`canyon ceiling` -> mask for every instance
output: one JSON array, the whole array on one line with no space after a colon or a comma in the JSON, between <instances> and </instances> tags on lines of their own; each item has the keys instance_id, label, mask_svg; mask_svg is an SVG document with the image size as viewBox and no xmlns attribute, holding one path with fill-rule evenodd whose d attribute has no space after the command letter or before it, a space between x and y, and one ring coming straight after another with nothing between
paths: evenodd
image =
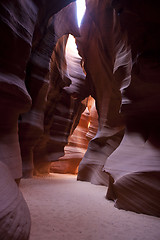
<instances>
[{"instance_id":1,"label":"canyon ceiling","mask_svg":"<svg viewBox=\"0 0 160 240\"><path fill-rule=\"evenodd\" d=\"M0 109L1 113L0 122L0 228L0 239L24 240L29 238L30 226L30 212L18 187L21 178L47 174L51 171L65 173L77 173L77 180L108 186L106 198L114 201L117 208L160 217L160 107L160 24L159 11L160 5L159 1L141 0L86 0L86 10L80 28L77 23L76 2L72 1L30 0L16 1L0 0L0 29L1 33L0 44ZM68 45L70 38L73 48ZM12 224L12 231L7 233ZM16 229L19 224L20 230Z\"/></svg>"}]
</instances>

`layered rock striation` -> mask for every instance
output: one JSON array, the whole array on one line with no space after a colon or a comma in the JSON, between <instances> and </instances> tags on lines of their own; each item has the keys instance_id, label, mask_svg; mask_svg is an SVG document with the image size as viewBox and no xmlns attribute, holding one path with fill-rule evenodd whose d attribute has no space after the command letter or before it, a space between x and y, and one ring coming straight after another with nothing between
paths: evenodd
<instances>
[{"instance_id":1,"label":"layered rock striation","mask_svg":"<svg viewBox=\"0 0 160 240\"><path fill-rule=\"evenodd\" d=\"M14 180L9 169L8 168L4 163L0 161L0 239L3 240L28 240L29 238L31 223L30 213L26 202L24 199L22 194Z\"/></svg>"},{"instance_id":2,"label":"layered rock striation","mask_svg":"<svg viewBox=\"0 0 160 240\"><path fill-rule=\"evenodd\" d=\"M79 166L78 180L86 180L91 181L97 184L101 184L106 185L108 182L108 176L102 170L107 158L118 146L123 137L124 125L119 111L121 104L121 90L128 85L130 80L130 51L126 44L126 38L121 34L120 27L117 17L111 5L110 1L102 0L104 1L86 1L86 10L82 24L80 29L81 37L77 39L78 50L83 59L88 81L91 86L91 95L95 98L98 115L98 130L95 136L89 143L87 151ZM94 175L94 171L96 176L93 181L91 180L91 176Z\"/></svg>"},{"instance_id":3,"label":"layered rock striation","mask_svg":"<svg viewBox=\"0 0 160 240\"><path fill-rule=\"evenodd\" d=\"M29 239L30 227L30 215L27 205L14 180L18 183L22 175L22 158L24 159L25 165L25 169L28 175L28 168L26 162L31 163L32 154L32 150L34 143L40 135L42 131L42 127L44 106L48 85L47 77L49 68L49 64L54 45L53 41L54 31L53 21L51 17L72 1L59 1L59 4L54 1L39 1L33 0L21 1L17 0L13 2L5 0L0 2L0 27L1 31L0 46L0 97L1 105L0 109L1 113L0 124L0 180L0 239Z\"/></svg>"},{"instance_id":4,"label":"layered rock striation","mask_svg":"<svg viewBox=\"0 0 160 240\"><path fill-rule=\"evenodd\" d=\"M121 144L109 158L104 168L104 170L110 174L111 182L110 180L109 191L107 197L115 200L116 207L137 212L151 215L160 216L159 200L160 194L160 166L159 157L160 153L159 149L160 145L159 119L160 115L158 104L159 104L160 90L159 78L160 74L159 63L159 48L160 32L158 26L160 22L158 15L158 10L160 6L158 2L153 4L151 1L129 1L131 2L123 1L113 1L113 5L119 16L119 20L121 25L121 31L127 34L128 38L128 43L131 47L132 55L131 83L124 93L126 100L122 106L122 112L124 116L126 128L125 134Z\"/></svg>"}]
</instances>

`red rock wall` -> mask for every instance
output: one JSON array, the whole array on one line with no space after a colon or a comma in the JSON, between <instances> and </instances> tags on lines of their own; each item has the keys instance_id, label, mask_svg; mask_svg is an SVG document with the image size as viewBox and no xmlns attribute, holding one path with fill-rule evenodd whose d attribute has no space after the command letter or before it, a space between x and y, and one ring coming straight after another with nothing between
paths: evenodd
<instances>
[{"instance_id":1,"label":"red rock wall","mask_svg":"<svg viewBox=\"0 0 160 240\"><path fill-rule=\"evenodd\" d=\"M45 98L48 86L47 76L49 68L49 63L53 48L53 41L54 30L52 21L48 23L49 19L56 13L72 1L59 1L58 3L54 1L37 1L32 0L22 1L17 0L13 1L3 0L0 3L0 28L1 32L0 45L0 97L1 105L0 109L1 113L0 122L0 167L1 171L0 176L0 239L16 239L25 240L29 239L30 227L30 214L27 205L14 180L18 183L19 180L22 176L22 158L26 158L25 154L27 154L27 161L30 161L33 144L39 137L42 130L42 126ZM20 122L18 129L18 118ZM29 135L28 129L31 130Z\"/></svg>"},{"instance_id":2,"label":"red rock wall","mask_svg":"<svg viewBox=\"0 0 160 240\"><path fill-rule=\"evenodd\" d=\"M159 5L158 1L155 5L150 1L112 1L114 10L111 5L111 1L87 1L88 8L85 15L81 29L81 38L77 39L79 51L83 58L85 69L91 82L92 81L94 86L93 91L96 101L99 119L98 131L96 135L90 142L86 153L79 167L78 180L83 180L98 184L110 185L106 197L115 201L115 207L156 216L160 216L160 212L158 200L160 195L159 158L159 118L160 114L158 109L159 101L159 56L159 36L160 38L158 13ZM125 133L123 138L118 135L123 127L125 127ZM121 112L123 116L124 126L121 122L119 112ZM122 39L126 39L125 43Z\"/></svg>"},{"instance_id":3,"label":"red rock wall","mask_svg":"<svg viewBox=\"0 0 160 240\"><path fill-rule=\"evenodd\" d=\"M120 143L123 136L124 125L123 125L119 111L121 103L121 89L125 87L129 82L130 56L130 52L126 44L126 39L122 35L120 31L120 26L114 11L111 5L110 1L102 0L104 1L86 1L87 9L80 29L81 37L77 38L78 50L84 61L84 66L87 74L87 78L92 88L91 95L95 98L98 115L98 130L95 136L90 142L86 153L79 167L78 180L86 180L94 182L96 184L102 184L106 185L108 177L102 170L103 167L107 158L116 148ZM86 168L91 170L86 170Z\"/></svg>"},{"instance_id":4,"label":"red rock wall","mask_svg":"<svg viewBox=\"0 0 160 240\"><path fill-rule=\"evenodd\" d=\"M158 10L160 6L159 2L145 1L113 1L113 5L117 13L119 12L119 19L121 26L121 31L127 34L128 38L128 44L130 45L132 53L132 60L131 83L123 95L128 99L122 106L122 112L125 119L126 129L124 137L121 144L109 158L104 168L105 172L109 172L111 180L107 197L115 200L116 207L137 212L151 215L160 216L159 198L160 196L160 164L159 159L160 153L159 149L160 143L159 120L160 114L159 109L160 89L159 78L160 74L159 61L159 46L160 36Z\"/></svg>"},{"instance_id":5,"label":"red rock wall","mask_svg":"<svg viewBox=\"0 0 160 240\"><path fill-rule=\"evenodd\" d=\"M47 164L47 172L49 172L49 166L51 162L56 161L64 155L64 148L68 142L68 138L71 133L76 127L79 121L81 114L84 110L83 104L81 104L81 100L85 98L88 94L86 86L85 75L82 69L80 64L81 58L79 57L77 51L76 53L70 49L67 54L66 48L69 49L66 46L68 36L65 36L58 41L58 42L52 57L53 62L52 63L51 82L49 92L47 98L46 109L44 119L44 135L40 139L34 150L35 164L38 165L36 171L42 174L45 164ZM76 42L74 39L72 41Z\"/></svg>"},{"instance_id":6,"label":"red rock wall","mask_svg":"<svg viewBox=\"0 0 160 240\"><path fill-rule=\"evenodd\" d=\"M40 144L39 140L42 136L44 132L46 118L45 115L45 110L48 106L47 100L50 93L50 81L49 76L50 64L50 60L55 46L60 36L66 33L70 32L74 32L75 35L79 34L77 28L75 17L75 4L73 3L59 12L51 18L45 27L44 34L38 38L35 35L33 44L34 46L31 53L30 59L27 66L25 82L29 93L32 98L32 105L30 111L22 115L21 116L19 122L19 137L21 149L21 153L23 162L23 177L31 177L33 174L33 170L38 161L38 157L34 148L36 144ZM52 147L55 142L52 137L52 141L51 145L47 151L51 151ZM43 31L43 24L40 30ZM74 21L76 25L71 25ZM41 23L41 14L39 20ZM59 28L56 28L58 24ZM35 156L36 160L33 160ZM43 161L41 156L41 161ZM47 152L45 155L47 156ZM53 135L52 133L49 134Z\"/></svg>"},{"instance_id":7,"label":"red rock wall","mask_svg":"<svg viewBox=\"0 0 160 240\"><path fill-rule=\"evenodd\" d=\"M95 98L98 117L97 131L86 135L91 138L86 152L80 164L78 172L78 180L89 181L96 184L109 185L106 198L114 200L116 207L141 213L160 216L159 198L160 194L160 178L159 149L160 145L159 120L160 87L159 80L160 71L159 66L160 41L159 18L159 2L146 1L104 0L86 0L87 9L79 32L76 22L75 7L73 3L64 10L57 12L71 1L30 1L15 1L1 0L0 5L0 28L3 33L0 39L0 91L1 107L0 130L1 134L0 141L1 161L8 166L12 179L20 179L22 175L22 158L23 162L24 176L32 176L34 167L35 173L48 173L50 166L50 162L57 160L64 155L64 148L68 142L68 137L73 133L69 140L70 145L76 147L75 140L83 149L87 146L83 142L79 143L76 133L80 134L77 127L79 120L82 125L88 123L79 118L83 110L81 101L90 95ZM82 58L86 75L82 74L81 59L71 55L67 59L65 51L68 35L61 37L70 33L75 34L79 53ZM56 44L55 52L51 54ZM49 74L50 66L52 70Z\"/></svg>"},{"instance_id":8,"label":"red rock wall","mask_svg":"<svg viewBox=\"0 0 160 240\"><path fill-rule=\"evenodd\" d=\"M3 153L1 159L11 170L12 174L14 178L20 178L22 174L22 165L21 161L19 144L18 139L18 120L19 114L23 112L28 111L31 105L31 98L26 88L25 81L25 76L27 65L30 55L32 40L33 35L37 19L38 8L36 4L32 1L23 1L25 2L16 1L15 4L9 1L1 1L0 6L0 14L1 18L0 25L1 30L3 33L0 40L0 52L1 50L0 60L1 64L0 69L1 75L0 79L1 97L1 111L2 115L1 120L1 133L2 131L1 140L2 149L1 152Z\"/></svg>"},{"instance_id":9,"label":"red rock wall","mask_svg":"<svg viewBox=\"0 0 160 240\"><path fill-rule=\"evenodd\" d=\"M85 105L84 106L80 106L81 109L80 114L81 116L79 120L78 126L76 126L75 130L71 134L68 139L68 144L65 146L64 151L64 156L58 159L60 161L52 162L50 170L51 172L64 173L68 173L77 174L79 164L83 157L88 145L88 141L86 137L86 134L88 130L88 125L90 118L90 114Z\"/></svg>"}]
</instances>

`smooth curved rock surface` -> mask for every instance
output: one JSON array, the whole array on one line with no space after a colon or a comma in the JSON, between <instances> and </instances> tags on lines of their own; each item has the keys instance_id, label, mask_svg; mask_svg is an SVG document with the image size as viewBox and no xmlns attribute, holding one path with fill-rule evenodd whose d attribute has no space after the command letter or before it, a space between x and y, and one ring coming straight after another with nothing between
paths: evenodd
<instances>
[{"instance_id":1,"label":"smooth curved rock surface","mask_svg":"<svg viewBox=\"0 0 160 240\"><path fill-rule=\"evenodd\" d=\"M71 134L68 139L68 144L65 146L64 151L64 156L60 158L59 159L58 161L51 163L51 169L50 167L51 172L77 174L79 164L83 157L88 145L88 141L86 137L86 134L88 130L88 126L90 118L90 114L85 105L82 108L84 112L79 111L81 116L78 124Z\"/></svg>"},{"instance_id":2,"label":"smooth curved rock surface","mask_svg":"<svg viewBox=\"0 0 160 240\"><path fill-rule=\"evenodd\" d=\"M9 1L2 1L0 3L0 28L3 33L0 39L0 63L0 75L1 109L1 114L2 116L0 121L1 141L1 161L7 164L10 169L12 174L15 179L21 178L22 174L22 167L19 144L18 139L18 120L19 114L23 112L28 111L31 105L31 98L28 93L25 84L25 74L27 63L29 59L30 55L30 51L32 43L32 38L37 17L38 8L36 4L32 1L15 1L14 3Z\"/></svg>"},{"instance_id":3,"label":"smooth curved rock surface","mask_svg":"<svg viewBox=\"0 0 160 240\"><path fill-rule=\"evenodd\" d=\"M28 240L29 238L31 223L30 215L28 207L25 201L21 192L18 188L17 185L12 177L10 172L6 165L4 163L0 162L0 239L3 240Z\"/></svg>"},{"instance_id":4,"label":"smooth curved rock surface","mask_svg":"<svg viewBox=\"0 0 160 240\"><path fill-rule=\"evenodd\" d=\"M78 173L77 180L86 181L88 181L92 183L92 184L107 185L108 183L108 177L106 173L101 171L103 170L103 165L99 164L100 165L94 164L94 159L96 158L94 150L93 149L93 154L91 157L91 150L88 145L88 147L87 151L90 151L91 161L88 160L87 163L83 160L86 158L83 157L83 159L80 163L80 165L78 168ZM86 133L86 137L88 140L89 141L94 138L97 132L98 128L98 116L95 104L95 100L93 98L93 100L91 99L92 102L89 108L90 112L90 119L89 123L88 132Z\"/></svg>"},{"instance_id":5,"label":"smooth curved rock surface","mask_svg":"<svg viewBox=\"0 0 160 240\"><path fill-rule=\"evenodd\" d=\"M2 0L0 4L0 27L3 34L0 40L0 50L1 54L0 59L0 81L1 103L2 101L1 111L4 112L3 116L0 121L0 126L3 137L0 144L3 148L3 140L5 146L2 153L1 161L5 162L11 170L12 174L15 179L21 178L22 174L22 166L18 138L18 117L21 123L20 125L19 134L21 145L21 152L25 162L29 161L32 166L32 148L36 140L42 132L43 110L48 83L45 78L48 72L50 58L53 50L54 41L53 19L48 23L49 19L60 10L73 1L59 1L58 4L53 1L35 1L37 0L22 1L16 0L15 2L5 1ZM34 136L28 136L31 122L34 122L31 128L34 132ZM30 106L31 108L29 113L19 116L21 114L29 110ZM46 27L48 32L45 34Z\"/></svg>"},{"instance_id":6,"label":"smooth curved rock surface","mask_svg":"<svg viewBox=\"0 0 160 240\"><path fill-rule=\"evenodd\" d=\"M159 196L160 198L160 166L159 161L160 151L148 141L146 141L142 138L140 134L126 132L124 137L120 145L111 155L108 159L104 167L105 172L109 173L111 181L110 180L109 189L107 193L107 198L115 201L115 206L118 208L156 216L160 217Z\"/></svg>"},{"instance_id":7,"label":"smooth curved rock surface","mask_svg":"<svg viewBox=\"0 0 160 240\"><path fill-rule=\"evenodd\" d=\"M66 67L65 59L63 58L64 54L64 51L68 35L66 35L59 39L52 55L51 62L51 66L49 87L48 91L44 114L44 134L40 137L35 146L33 151L34 155L34 168L35 174L42 173L49 173L50 163L48 160L50 153L57 156L55 156L56 160L61 156L63 156L64 152L63 148L66 143L64 145L63 140L64 139L60 139L56 144L55 137L52 138L52 134L51 130L52 126L55 121L59 121L60 126L65 126L62 116L57 119L55 115L56 111L57 104L60 100L61 102L62 94L62 90L64 86L68 84L68 79L65 77L62 79L61 73L59 69L60 69L61 63L65 69ZM56 154L53 153L56 152Z\"/></svg>"},{"instance_id":8,"label":"smooth curved rock surface","mask_svg":"<svg viewBox=\"0 0 160 240\"><path fill-rule=\"evenodd\" d=\"M86 71L88 80L91 86L92 91L91 95L95 98L98 115L98 130L95 136L89 143L87 151L83 159L80 164L78 176L78 180L85 180L80 176L81 164L83 164L82 168L84 171L84 165L93 164L99 168L102 169L108 156L118 147L123 136L124 125L121 119L120 111L121 101L121 90L129 84L130 78L130 51L126 44L126 40L121 33L120 26L115 13L111 5L111 1L102 0L104 1L86 1L86 10L80 30L81 37L77 39L78 50L84 62L84 67ZM101 172L103 178L104 173ZM97 185L99 180L97 178ZM106 185L108 180L106 178ZM87 179L86 175L85 179Z\"/></svg>"},{"instance_id":9,"label":"smooth curved rock surface","mask_svg":"<svg viewBox=\"0 0 160 240\"><path fill-rule=\"evenodd\" d=\"M158 105L160 97L159 92L160 88L159 79L160 74L159 61L159 49L160 33L158 25L159 25L158 10L159 4L158 2L154 3L150 1L129 1L113 1L113 5L118 13L120 8L122 10L119 14L119 18L121 26L121 30L127 33L128 37L128 42L131 46L133 63L131 74L131 83L126 89L124 93L126 100L123 104L121 109L125 119L126 129L124 137L120 145L108 159L103 169L110 174L110 179L109 190L106 196L110 199L114 199L116 207L137 212L151 215L160 216L159 200L160 194L160 170L159 153L160 145L159 120L160 114ZM134 33L135 34L131 34L131 28Z\"/></svg>"},{"instance_id":10,"label":"smooth curved rock surface","mask_svg":"<svg viewBox=\"0 0 160 240\"><path fill-rule=\"evenodd\" d=\"M69 52L69 45L67 45L67 42L71 37L63 36L58 42L56 46L55 50L52 56L52 64L51 81L48 94L44 119L44 133L34 151L35 155L35 164L37 164L44 161L48 162L57 161L60 157L64 156L64 148L68 142L68 138L72 131L77 125L79 121L81 114L84 110L80 101L85 98L88 94L86 86L85 75L80 65L81 59L77 52L70 49ZM75 44L75 39L72 37L71 44ZM43 170L38 169L42 172Z\"/></svg>"},{"instance_id":11,"label":"smooth curved rock surface","mask_svg":"<svg viewBox=\"0 0 160 240\"><path fill-rule=\"evenodd\" d=\"M16 0L12 2L8 0L1 0L0 5L0 28L3 33L0 40L0 99L1 103L0 110L1 114L0 121L0 159L9 167L4 172L13 176L6 179L12 179L8 186L13 188L22 201L22 208L26 215L28 214L22 197L13 183L13 179L19 180L22 175L22 168L21 155L26 165L25 170L30 177L33 170L33 159L36 172L49 172L50 162L55 161L64 155L64 147L68 142L68 138L78 124L83 108L80 102L90 95L95 98L98 115L98 130L89 143L88 148L80 164L77 179L105 185L109 184L107 198L114 200L116 207L146 214L160 216L159 201L160 190L159 185L160 181L159 177L160 167L159 163L160 135L160 113L159 109L160 99L160 85L159 80L160 72L159 57L160 53L159 2L133 0L129 1L123 0L86 0L87 8L80 31L81 37L75 22L75 13L68 15L72 7L75 12L75 4L66 7L66 16L65 10L59 11L71 1L40 1L34 0L22 1ZM66 44L69 32L76 35L79 53L82 58L73 56L71 50L66 56ZM15 200L15 211L9 207L4 210L19 214L17 219L22 223L22 229L25 224L21 218L21 204L16 205L18 200ZM5 222L6 212L2 210L0 221ZM56 40L64 34L68 34L59 40L52 55ZM6 180L2 173L2 184ZM0 201L5 202L2 194ZM63 15L69 18L60 19ZM27 239L29 233L24 233ZM15 231L12 235L20 233ZM30 161L29 171L27 166ZM70 24L73 19L74 25ZM53 71L49 72L51 66ZM6 230L4 226L1 230Z\"/></svg>"},{"instance_id":12,"label":"smooth curved rock surface","mask_svg":"<svg viewBox=\"0 0 160 240\"><path fill-rule=\"evenodd\" d=\"M50 59L55 45L54 32L54 19L51 19L49 26L46 29L46 33L45 35L36 48L31 54L29 62L28 61L26 80L26 84L29 92L32 98L32 105L30 111L22 115L19 123L19 135L23 165L23 177L27 177L32 176L32 172L34 167L33 164L33 148L39 138L43 133L44 110L46 102L46 98L48 90L49 82L48 76Z\"/></svg>"},{"instance_id":13,"label":"smooth curved rock surface","mask_svg":"<svg viewBox=\"0 0 160 240\"><path fill-rule=\"evenodd\" d=\"M75 8L76 4L74 3L66 7L65 7L67 3L62 1L57 4L55 3L49 3L49 1L45 3L45 7L43 10L43 6L40 6L38 13L39 13L37 23L34 34L32 46L30 59L27 65L25 82L29 93L32 99L32 105L30 111L26 113L21 115L19 122L19 136L21 148L21 152L23 163L23 177L32 177L33 173L34 165L34 161L33 150L39 139L43 134L44 130L44 118L45 110L49 88L50 81L49 80L50 62L52 54L58 38L69 32L74 32L74 34L78 36L79 34L78 28L76 22L75 12ZM75 25L70 25L75 21ZM68 1L68 5L69 3L72 1ZM61 11L57 13L60 9ZM43 19L45 21L42 23Z\"/></svg>"},{"instance_id":14,"label":"smooth curved rock surface","mask_svg":"<svg viewBox=\"0 0 160 240\"><path fill-rule=\"evenodd\" d=\"M139 172L126 175L119 180L114 183L115 205L117 208L135 212L143 214L151 215L155 216L160 217L160 209L159 205L160 191L160 186L159 188L160 180L160 172L156 171L143 172Z\"/></svg>"},{"instance_id":15,"label":"smooth curved rock surface","mask_svg":"<svg viewBox=\"0 0 160 240\"><path fill-rule=\"evenodd\" d=\"M86 136L88 130L89 116L89 112L87 112L85 100L82 104L80 101L89 95L89 91L86 80L86 77L81 66L81 58L78 54L77 49L75 42L75 38L73 36L69 35L66 46L65 55L66 62L67 68L66 67L67 74L71 82L70 85L63 88L67 94L69 98L70 95L76 103L72 102L77 105L77 110L75 107L73 114L73 122L70 131L69 135L68 143L64 149L64 156L59 158L57 162L53 162L51 165L51 171L55 172L66 173L77 173L77 168L87 148L88 142Z\"/></svg>"}]
</instances>

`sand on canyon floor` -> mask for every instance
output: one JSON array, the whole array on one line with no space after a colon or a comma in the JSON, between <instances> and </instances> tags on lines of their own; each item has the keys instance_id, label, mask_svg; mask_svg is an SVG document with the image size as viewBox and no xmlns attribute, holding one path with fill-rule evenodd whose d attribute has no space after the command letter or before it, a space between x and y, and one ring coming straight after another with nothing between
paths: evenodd
<instances>
[{"instance_id":1,"label":"sand on canyon floor","mask_svg":"<svg viewBox=\"0 0 160 240\"><path fill-rule=\"evenodd\" d=\"M46 177L35 177L31 179L22 179L20 185L21 190L30 210L32 223L31 229L30 240L111 240L160 240L160 218L155 217L142 214L138 214L129 211L119 210L114 207L114 202L106 200L105 197L107 189L105 186L99 186L86 182L77 181L75 175L63 174L51 174Z\"/></svg>"}]
</instances>

